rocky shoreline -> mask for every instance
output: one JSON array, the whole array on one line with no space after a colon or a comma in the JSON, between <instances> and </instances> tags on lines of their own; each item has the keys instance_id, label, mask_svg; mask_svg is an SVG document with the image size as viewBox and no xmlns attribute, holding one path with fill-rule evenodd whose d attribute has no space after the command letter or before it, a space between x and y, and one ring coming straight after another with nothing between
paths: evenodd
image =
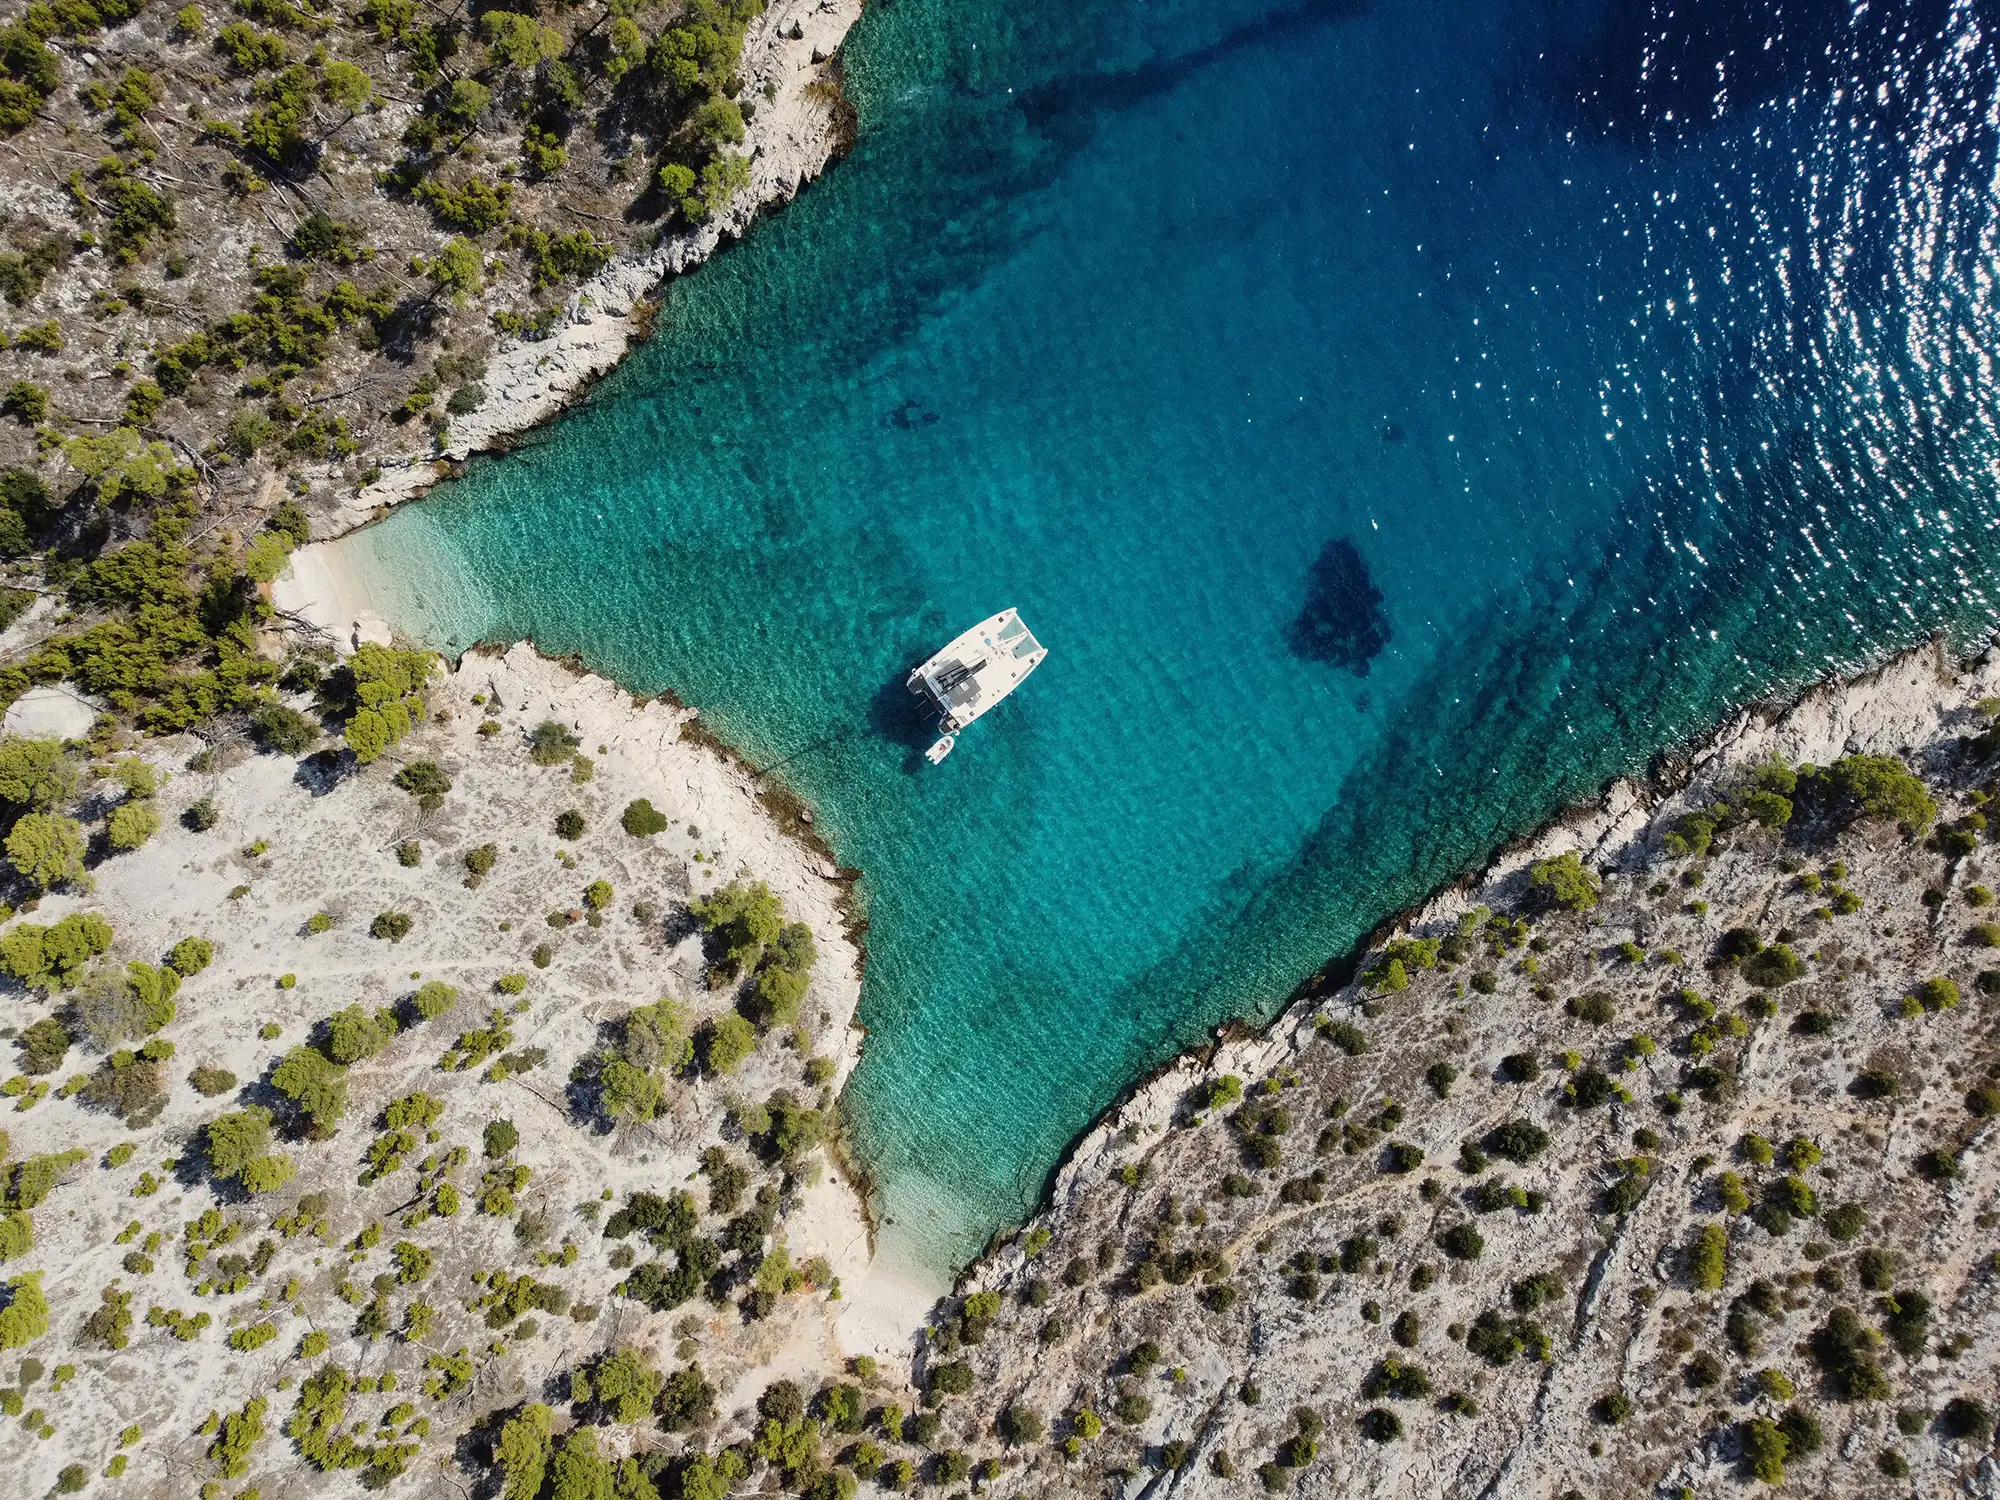
<instances>
[{"instance_id":1,"label":"rocky shoreline","mask_svg":"<svg viewBox=\"0 0 2000 1500\"><path fill-rule=\"evenodd\" d=\"M1359 995L1361 967L1396 937L1452 931L1462 914L1501 893L1517 894L1527 869L1536 861L1574 850L1587 865L1618 870L1646 857L1645 833L1713 790L1734 769L1775 754L1795 763L1825 763L1843 754L1896 754L1968 718L1972 704L2000 691L2000 647L1970 662L1953 663L1942 638L1935 638L1854 676L1820 681L1785 704L1769 701L1748 705L1678 755L1668 751L1669 772L1658 778L1615 777L1595 801L1577 804L1554 815L1537 832L1498 851L1484 866L1444 886L1418 907L1384 921L1349 953L1328 962L1261 1028L1234 1019L1219 1026L1210 1042L1162 1063L1078 1134L1053 1175L1042 1213L1058 1213L1115 1169L1128 1128L1147 1134L1165 1131L1187 1091L1228 1073L1254 1077L1270 1073L1313 1043L1311 1027L1327 1006ZM977 1290L988 1278L1020 1267L1019 1234L960 1273L959 1290Z\"/></svg>"},{"instance_id":2,"label":"rocky shoreline","mask_svg":"<svg viewBox=\"0 0 2000 1500\"><path fill-rule=\"evenodd\" d=\"M1230 1026L1135 1087L1072 1146L1038 1216L968 1269L930 1330L920 1381L965 1365L963 1431L1045 1432L998 1494L1235 1494L1254 1468L1267 1488L1314 1494L1599 1494L1706 1493L1732 1476L1803 1474L1829 1494L1859 1494L1905 1474L1932 1493L1999 1482L1986 1389L1996 1307L1977 1258L1999 1185L1978 1080L2000 1075L1978 927L1987 894L1979 746L2000 688L2000 652L1954 663L1936 640L1857 677L1813 686L1788 707L1747 707L1648 783L1624 778L1371 937L1353 964L1331 965L1260 1032ZM1870 755L1916 766L1936 798L1947 845L1857 825L1778 835L1752 821L1693 855L1668 840L1773 763L1805 767ZM1747 990L1720 930L1773 937L1798 972ZM1594 882L1587 909L1552 908L1530 886L1568 855ZM1828 1353L1845 1327L1880 1357ZM1762 1172L1771 1140L1794 1166Z\"/></svg>"},{"instance_id":3,"label":"rocky shoreline","mask_svg":"<svg viewBox=\"0 0 2000 1500\"><path fill-rule=\"evenodd\" d=\"M484 402L452 423L446 444L436 455L384 461L382 476L358 491L334 498L331 513L316 514L316 535L326 539L350 532L452 475L474 453L502 448L513 438L553 418L618 365L649 330L655 296L663 281L694 269L715 252L743 236L763 211L789 200L854 143L853 107L840 95L838 49L863 10L863 0L777 0L756 19L745 35L740 73L746 93L773 89L773 97L747 124L743 147L750 159L750 185L714 218L667 237L645 254L620 257L570 295L554 332L534 340L512 339L501 345L486 363Z\"/></svg>"}]
</instances>

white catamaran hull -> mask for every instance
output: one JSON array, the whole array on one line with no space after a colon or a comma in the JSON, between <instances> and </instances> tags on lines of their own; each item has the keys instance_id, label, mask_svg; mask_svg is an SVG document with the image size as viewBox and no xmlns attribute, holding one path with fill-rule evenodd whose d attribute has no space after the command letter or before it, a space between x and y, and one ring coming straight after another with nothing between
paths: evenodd
<instances>
[{"instance_id":1,"label":"white catamaran hull","mask_svg":"<svg viewBox=\"0 0 2000 1500\"><path fill-rule=\"evenodd\" d=\"M959 733L1005 698L1040 664L1047 652L1011 607L992 616L960 635L911 672L905 682L910 692L925 699L939 714L940 739L927 749L926 758L935 765L951 752Z\"/></svg>"}]
</instances>

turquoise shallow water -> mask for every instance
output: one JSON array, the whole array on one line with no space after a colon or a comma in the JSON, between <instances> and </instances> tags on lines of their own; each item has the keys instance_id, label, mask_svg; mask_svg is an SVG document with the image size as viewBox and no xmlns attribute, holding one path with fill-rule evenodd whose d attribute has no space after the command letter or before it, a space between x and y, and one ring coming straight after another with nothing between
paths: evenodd
<instances>
[{"instance_id":1,"label":"turquoise shallow water","mask_svg":"<svg viewBox=\"0 0 2000 1500\"><path fill-rule=\"evenodd\" d=\"M410 631L446 648L528 635L647 692L671 688L816 801L843 858L867 871L869 1050L848 1095L895 1245L945 1268L1030 1205L1065 1143L1130 1080L1228 1014L1264 1015L1315 965L1506 838L1741 702L1989 613L1995 527L1994 58L1976 6L1838 12L1765 3L1306 4L899 0L870 8L848 45L848 86L864 125L856 154L746 242L670 288L657 337L539 446L497 462L344 543ZM972 621L1012 603L1050 648L1049 661L940 768L922 767L900 680L909 665Z\"/></svg>"}]
</instances>

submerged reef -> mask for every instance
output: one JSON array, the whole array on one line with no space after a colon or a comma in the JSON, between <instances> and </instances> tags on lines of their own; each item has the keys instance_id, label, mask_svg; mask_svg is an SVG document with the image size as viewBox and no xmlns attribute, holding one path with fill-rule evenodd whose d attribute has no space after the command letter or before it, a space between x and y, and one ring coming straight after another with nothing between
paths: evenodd
<instances>
[{"instance_id":1,"label":"submerged reef","mask_svg":"<svg viewBox=\"0 0 2000 1500\"><path fill-rule=\"evenodd\" d=\"M1385 598L1375 585L1360 551L1345 537L1329 540L1308 569L1306 601L1287 631L1287 647L1299 658L1346 668L1361 676L1367 676L1371 662L1387 645L1391 631L1382 606Z\"/></svg>"}]
</instances>

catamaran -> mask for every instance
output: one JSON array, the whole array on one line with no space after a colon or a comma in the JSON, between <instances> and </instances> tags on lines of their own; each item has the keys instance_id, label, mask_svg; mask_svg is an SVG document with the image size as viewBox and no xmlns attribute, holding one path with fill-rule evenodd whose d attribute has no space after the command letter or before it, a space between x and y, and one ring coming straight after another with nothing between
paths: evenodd
<instances>
[{"instance_id":1,"label":"catamaran","mask_svg":"<svg viewBox=\"0 0 2000 1500\"><path fill-rule=\"evenodd\" d=\"M926 750L926 758L935 766L951 752L959 733L1013 691L1048 654L1011 607L971 627L913 670L905 682L910 693L924 699L939 712L941 737Z\"/></svg>"}]
</instances>

